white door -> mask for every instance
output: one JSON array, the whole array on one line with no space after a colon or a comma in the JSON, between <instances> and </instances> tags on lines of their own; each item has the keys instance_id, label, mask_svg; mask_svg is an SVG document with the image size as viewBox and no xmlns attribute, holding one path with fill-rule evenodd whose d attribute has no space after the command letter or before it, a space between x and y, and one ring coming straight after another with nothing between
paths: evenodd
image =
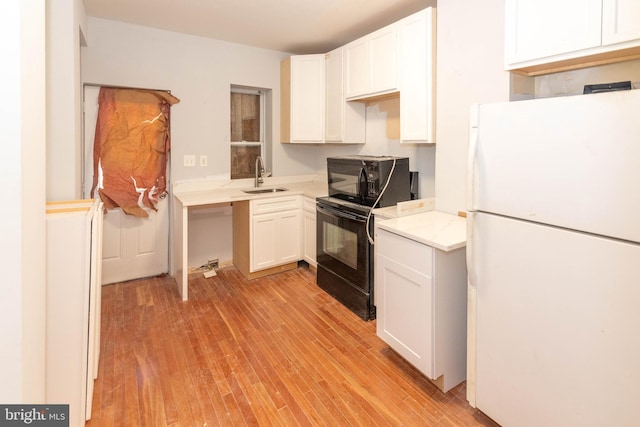
<instances>
[{"instance_id":1,"label":"white door","mask_svg":"<svg viewBox=\"0 0 640 427\"><path fill-rule=\"evenodd\" d=\"M104 285L117 282L156 275L168 272L168 262L169 218L168 199L163 199L157 204L158 212L146 208L149 215L146 219L124 214L119 208L111 210L104 216L103 239L103 272L102 281ZM93 144L98 108L99 87L88 86L84 87L84 196L89 198L91 189L93 176Z\"/></svg>"}]
</instances>

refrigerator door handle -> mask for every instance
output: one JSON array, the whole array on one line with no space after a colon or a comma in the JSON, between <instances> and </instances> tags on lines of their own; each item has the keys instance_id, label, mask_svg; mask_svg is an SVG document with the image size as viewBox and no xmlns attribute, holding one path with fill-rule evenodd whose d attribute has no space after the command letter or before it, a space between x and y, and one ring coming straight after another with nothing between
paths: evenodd
<instances>
[{"instance_id":1,"label":"refrigerator door handle","mask_svg":"<svg viewBox=\"0 0 640 427\"><path fill-rule=\"evenodd\" d=\"M477 283L476 279L475 264L474 232L474 223L476 219L476 212L470 210L467 214L467 221L466 219L467 227L466 250L466 259L467 267L468 283L469 287L475 288Z\"/></svg>"},{"instance_id":2,"label":"refrigerator door handle","mask_svg":"<svg viewBox=\"0 0 640 427\"><path fill-rule=\"evenodd\" d=\"M478 143L478 112L479 106L476 104L471 107L470 112L470 133L467 163L467 211L475 211L475 197L476 175L476 163Z\"/></svg>"},{"instance_id":3,"label":"refrigerator door handle","mask_svg":"<svg viewBox=\"0 0 640 427\"><path fill-rule=\"evenodd\" d=\"M467 375L466 397L471 407L476 407L476 329L477 281L475 266L475 254L473 229L477 214L476 212L471 211L467 213L467 240L466 245L467 277Z\"/></svg>"}]
</instances>

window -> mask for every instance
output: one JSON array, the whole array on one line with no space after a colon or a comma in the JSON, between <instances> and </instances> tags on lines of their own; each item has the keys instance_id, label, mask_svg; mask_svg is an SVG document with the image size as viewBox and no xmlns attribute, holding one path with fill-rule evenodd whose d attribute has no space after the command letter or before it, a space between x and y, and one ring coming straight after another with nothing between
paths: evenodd
<instances>
[{"instance_id":1,"label":"window","mask_svg":"<svg viewBox=\"0 0 640 427\"><path fill-rule=\"evenodd\" d=\"M265 92L258 89L251 89L232 86L230 100L230 116L231 154L230 163L231 179L250 178L255 177L255 163L258 156L264 157L265 149Z\"/></svg>"}]
</instances>

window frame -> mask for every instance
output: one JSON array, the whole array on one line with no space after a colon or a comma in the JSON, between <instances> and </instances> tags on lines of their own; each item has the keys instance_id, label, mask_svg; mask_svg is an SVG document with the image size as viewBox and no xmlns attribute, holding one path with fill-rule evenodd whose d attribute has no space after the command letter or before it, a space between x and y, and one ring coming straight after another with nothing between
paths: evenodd
<instances>
[{"instance_id":1,"label":"window frame","mask_svg":"<svg viewBox=\"0 0 640 427\"><path fill-rule=\"evenodd\" d=\"M259 132L260 138L260 142L242 141L230 141L230 146L260 146L261 156L264 156L265 146L265 121L266 91L259 89L253 89L244 87L232 86L231 87L230 93L235 93L255 95L259 95L260 111L260 127Z\"/></svg>"},{"instance_id":2,"label":"window frame","mask_svg":"<svg viewBox=\"0 0 640 427\"><path fill-rule=\"evenodd\" d=\"M231 115L229 121L229 151L233 153L234 147L258 147L259 151L259 155L263 160L265 167L270 157L267 152L271 144L267 140L267 133L270 129L265 118L270 117L266 107L269 100L269 90L261 88L235 85L230 85L230 99L233 94L246 94L258 96L259 107L260 111L259 116L259 141L232 141L231 139L233 132L231 132ZM232 180L241 179L246 179L246 176L242 177L238 176L234 177L232 174L234 168L233 164L230 164L230 174L229 178Z\"/></svg>"}]
</instances>

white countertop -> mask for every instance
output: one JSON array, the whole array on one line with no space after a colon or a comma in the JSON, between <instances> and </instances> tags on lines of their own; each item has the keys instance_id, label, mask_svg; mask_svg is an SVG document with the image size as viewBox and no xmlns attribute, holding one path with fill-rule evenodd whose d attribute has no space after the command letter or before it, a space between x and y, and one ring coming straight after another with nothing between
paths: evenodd
<instances>
[{"instance_id":1,"label":"white countertop","mask_svg":"<svg viewBox=\"0 0 640 427\"><path fill-rule=\"evenodd\" d=\"M376 222L377 227L413 240L436 248L445 251L451 251L466 246L466 219L462 217L438 211L431 211L427 212Z\"/></svg>"},{"instance_id":2,"label":"white countertop","mask_svg":"<svg viewBox=\"0 0 640 427\"><path fill-rule=\"evenodd\" d=\"M297 177L267 178L260 188L271 188L275 187L286 188L287 191L252 194L245 193L243 190L255 189L253 179L228 181L208 181L180 183L174 187L174 197L179 200L183 207L228 203L236 201L248 200L271 197L285 196L299 194L313 198L326 196L328 193L326 177L306 176Z\"/></svg>"}]
</instances>

